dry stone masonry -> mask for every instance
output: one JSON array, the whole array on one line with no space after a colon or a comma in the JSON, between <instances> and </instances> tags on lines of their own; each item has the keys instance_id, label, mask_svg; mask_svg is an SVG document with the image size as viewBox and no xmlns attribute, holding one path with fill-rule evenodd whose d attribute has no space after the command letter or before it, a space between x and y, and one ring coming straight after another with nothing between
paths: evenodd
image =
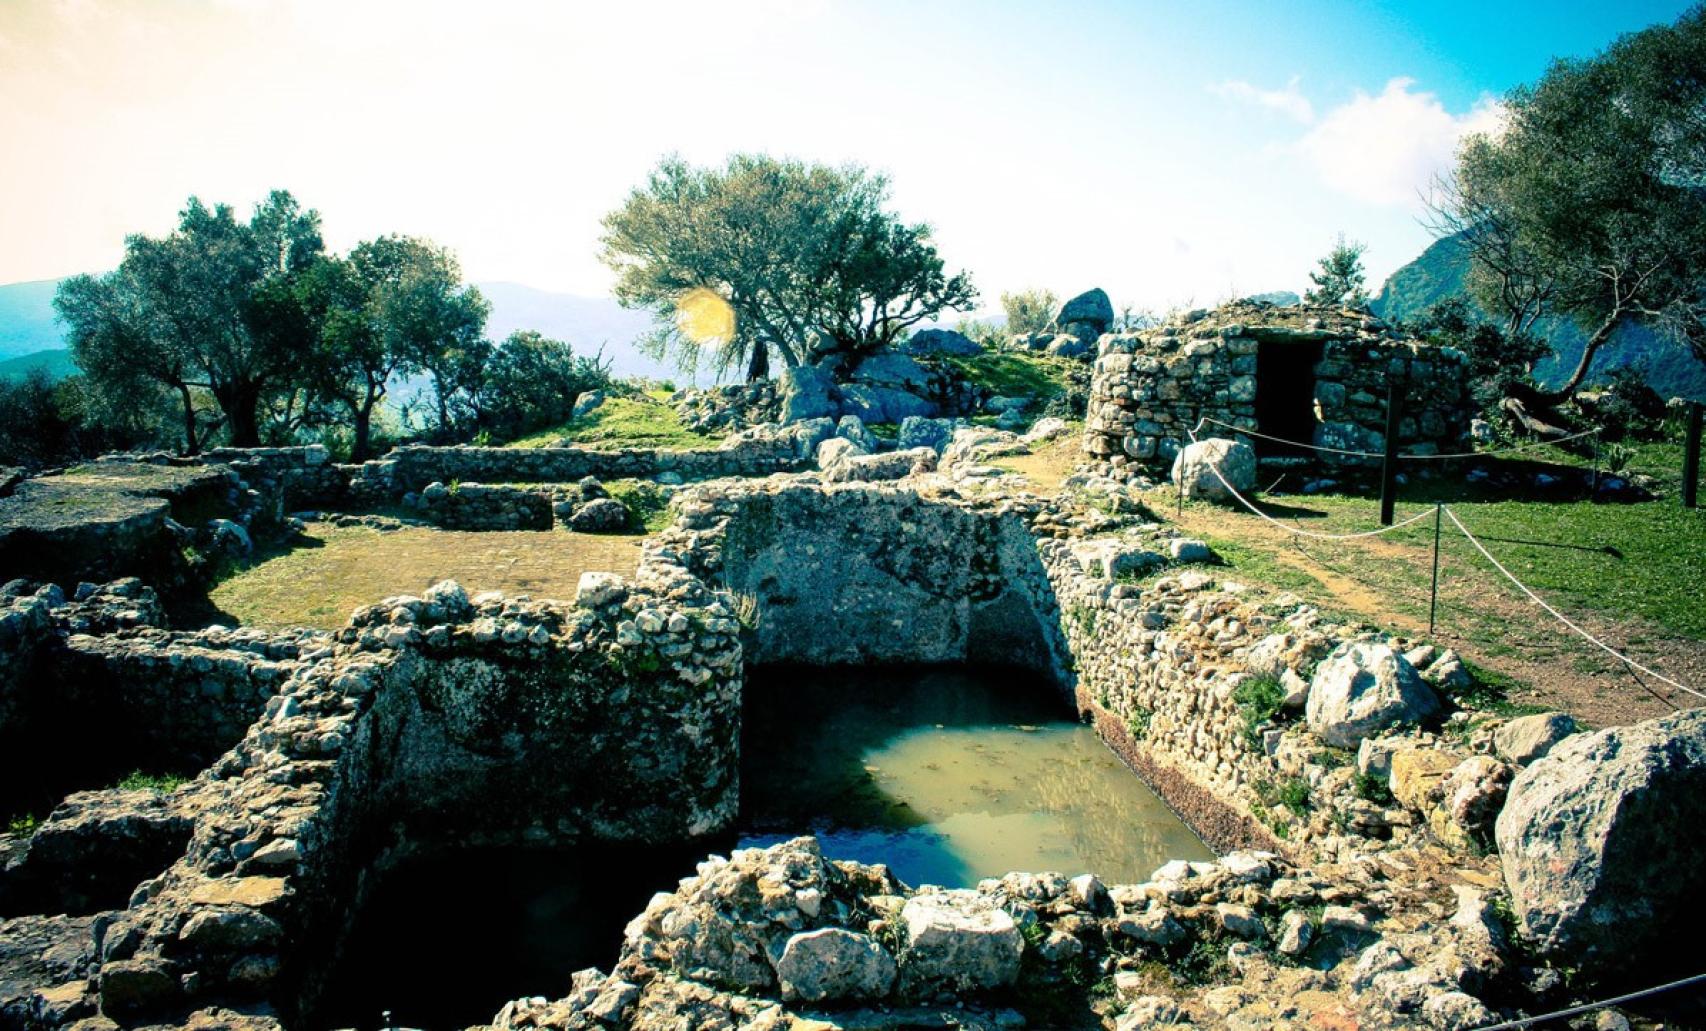
<instances>
[{"instance_id":1,"label":"dry stone masonry","mask_svg":"<svg viewBox=\"0 0 1706 1031\"><path fill-rule=\"evenodd\" d=\"M1126 475L1170 461L1203 419L1213 419L1231 426L1204 425L1197 436L1229 436L1245 430L1328 448L1378 453L1384 449L1388 383L1400 382L1403 404L1398 446L1406 454L1456 452L1466 444L1470 413L1466 358L1459 352L1410 340L1366 313L1311 306L1274 307L1242 301L1210 312L1196 311L1149 331L1105 335L1099 340L1083 450L1102 469ZM1323 463L1356 464L1371 461L1341 454L1314 452ZM1250 436L1258 454L1288 454L1286 450Z\"/></svg>"},{"instance_id":2,"label":"dry stone masonry","mask_svg":"<svg viewBox=\"0 0 1706 1031\"><path fill-rule=\"evenodd\" d=\"M1691 715L1585 735L1560 713L1504 719L1462 705L1471 676L1458 656L1429 643L1336 624L1299 599L1226 580L1211 549L1160 523L1120 481L1186 414L1154 405L1143 427L1110 380L1086 442L1097 461L1047 497L1013 489L994 461L1027 448L1013 433L923 419L902 425L903 449L874 454L863 422L814 419L713 452L650 454L574 449L411 448L360 467L339 467L297 448L152 467L218 477L239 515L416 495L425 512L473 528L510 527L610 500L583 477L807 470L689 484L673 496L673 525L647 539L635 576L585 573L573 600L468 594L454 582L362 607L338 633L167 629L158 598L137 580L70 588L18 582L0 589L0 734L64 744L63 728L109 719L150 752L205 770L170 791L71 783L41 827L0 836L0 1028L204 1027L255 1030L312 1026L353 913L395 863L444 847L703 841L736 817L744 664L1000 661L1038 670L1222 857L1214 863L1169 862L1141 884L1105 884L1090 871L1017 872L961 890L899 883L885 867L839 861L808 838L713 856L633 917L611 969L564 972L561 996L514 1000L492 1017L492 1029L936 1027L1106 1026L1474 1028L1560 998L1511 943L1501 899L1537 946L1597 971L1640 960L1701 914L1701 897L1683 867L1706 821L1688 818L1706 765L1706 727ZM1370 384L1335 366L1356 348L1405 363L1454 362L1333 312L1280 316L1254 306L1156 331L1154 354L1102 334L1101 358L1153 359L1148 385L1219 384L1231 406L1235 377L1260 377L1262 347L1320 346L1310 393L1333 423L1362 427L1364 401L1323 388ZM1250 329L1256 314L1280 319L1282 335Z\"/></svg>"}]
</instances>

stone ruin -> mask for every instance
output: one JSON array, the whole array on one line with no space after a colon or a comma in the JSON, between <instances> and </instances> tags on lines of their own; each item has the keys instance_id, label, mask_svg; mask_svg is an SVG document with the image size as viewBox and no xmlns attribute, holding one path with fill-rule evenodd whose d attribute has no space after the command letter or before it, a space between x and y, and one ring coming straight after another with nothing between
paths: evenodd
<instances>
[{"instance_id":1,"label":"stone ruin","mask_svg":"<svg viewBox=\"0 0 1706 1031\"><path fill-rule=\"evenodd\" d=\"M1472 412L1466 357L1461 352L1412 340L1365 312L1306 305L1277 307L1257 302L1240 302L1209 311L1195 311L1152 330L1104 335L1098 342L1083 451L1100 470L1125 477L1169 463L1191 435L1231 437L1252 445L1263 459L1307 458L1329 466L1366 466L1380 459L1293 447L1279 441L1378 455L1385 449L1388 385L1398 384L1402 407L1397 439L1400 453L1418 455L1465 451Z\"/></svg>"},{"instance_id":2,"label":"stone ruin","mask_svg":"<svg viewBox=\"0 0 1706 1031\"><path fill-rule=\"evenodd\" d=\"M1480 1027L1502 1011L1557 1002L1565 988L1524 966L1498 902L1548 956L1612 973L1655 958L1703 909L1686 848L1657 848L1654 832L1697 844L1706 725L1698 713L1586 735L1560 714L1503 719L1462 704L1470 673L1456 656L1429 643L1334 623L1298 599L1225 580L1207 547L1161 524L1114 478L1082 471L1049 497L1008 488L988 462L1024 447L1011 433L967 427L867 483L842 454L821 472L704 481L678 493L671 527L648 538L635 576L586 573L573 600L468 595L452 582L361 608L340 631L172 630L155 590L136 579L64 589L19 581L0 591L0 756L7 779L64 799L32 832L0 834L0 1028L312 1028L352 914L390 868L415 853L471 845L705 841L735 818L744 669L749 662L851 663L992 660L1035 669L1222 857L1214 863L1169 863L1140 885L1105 884L1086 871L1020 872L955 891L901 884L883 867L836 861L809 838L713 857L634 916L612 969L565 972L562 997L515 1000L491 1017L491 1028L1150 1027ZM335 467L298 448L177 466L220 485L221 518L251 529L309 499L335 508L381 482L388 497L442 478L448 467L417 452L388 467ZM77 790L136 765L140 754L195 777L180 788ZM194 496L168 498L161 523L131 557L196 537ZM527 474L585 475L578 458L496 458L486 449L447 449L443 462L526 463ZM1622 806L1655 816L1637 824L1608 818ZM1195 971L1181 983L1157 982L1155 970Z\"/></svg>"}]
</instances>

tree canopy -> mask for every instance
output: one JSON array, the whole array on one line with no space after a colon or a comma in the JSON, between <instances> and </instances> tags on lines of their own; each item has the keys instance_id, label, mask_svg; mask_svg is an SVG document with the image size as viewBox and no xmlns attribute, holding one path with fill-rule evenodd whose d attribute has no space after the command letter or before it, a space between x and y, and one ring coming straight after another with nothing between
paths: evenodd
<instances>
[{"instance_id":1,"label":"tree canopy","mask_svg":"<svg viewBox=\"0 0 1706 1031\"><path fill-rule=\"evenodd\" d=\"M1017 292L1005 292L1000 295L1000 302L1005 315L1007 332L1011 334L1025 334L1042 332L1049 326L1059 305L1059 300L1053 292L1045 289L1030 289Z\"/></svg>"},{"instance_id":2,"label":"tree canopy","mask_svg":"<svg viewBox=\"0 0 1706 1031\"><path fill-rule=\"evenodd\" d=\"M1502 320L1507 337L1523 337L1542 315L1563 315L1574 319L1589 336L1578 364L1559 390L1539 393L1543 401L1560 401L1582 385L1599 350L1626 319L1644 322L1706 354L1706 9L1694 7L1676 22L1622 37L1602 54L1585 60L1556 60L1537 83L1516 88L1505 99L1507 120L1502 134L1470 137L1433 203L1437 233L1460 233L1472 256L1470 288L1476 302Z\"/></svg>"},{"instance_id":3,"label":"tree canopy","mask_svg":"<svg viewBox=\"0 0 1706 1031\"><path fill-rule=\"evenodd\" d=\"M283 324L271 318L276 306L267 301L312 265L322 251L318 212L303 210L289 193L275 190L243 223L226 204L210 208L193 196L180 215L177 230L163 238L128 236L120 268L105 276L75 276L60 285L54 305L68 327L74 359L93 380L112 389L153 382L179 394L187 448L196 451L206 428L197 413L191 388L205 389L214 398L233 445L250 446L260 443L260 411L269 391L298 368L308 345L300 323Z\"/></svg>"},{"instance_id":4,"label":"tree canopy","mask_svg":"<svg viewBox=\"0 0 1706 1031\"><path fill-rule=\"evenodd\" d=\"M1341 232L1330 252L1319 261L1317 269L1309 274L1313 287L1304 294L1305 303L1326 305L1365 306L1370 299L1366 289L1366 278L1361 258L1367 248L1364 243L1349 241Z\"/></svg>"},{"instance_id":5,"label":"tree canopy","mask_svg":"<svg viewBox=\"0 0 1706 1031\"><path fill-rule=\"evenodd\" d=\"M887 209L887 178L855 165L835 167L747 154L733 156L723 168L700 168L669 156L604 220L603 259L617 274L616 295L623 304L653 311L661 326L649 345L656 355L671 354L684 369L693 369L705 354L719 373L744 364L748 380L766 377L773 357L791 367L838 353L855 361L891 343L914 326L947 310L966 310L977 296L966 273L947 274L925 224L907 224ZM733 328L725 338L701 339L684 331L677 307L685 297L702 298L704 290L724 299L734 314Z\"/></svg>"}]
</instances>

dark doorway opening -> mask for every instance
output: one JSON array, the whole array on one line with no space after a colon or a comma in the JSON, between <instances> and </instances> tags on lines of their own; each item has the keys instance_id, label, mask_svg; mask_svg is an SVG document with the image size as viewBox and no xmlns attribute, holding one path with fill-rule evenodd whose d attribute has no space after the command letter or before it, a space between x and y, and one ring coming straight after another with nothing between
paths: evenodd
<instances>
[{"instance_id":1,"label":"dark doorway opening","mask_svg":"<svg viewBox=\"0 0 1706 1031\"><path fill-rule=\"evenodd\" d=\"M1317 420L1314 412L1315 370L1322 357L1323 344L1319 342L1264 342L1258 344L1255 406L1258 431L1270 437L1298 443L1294 444L1259 438L1254 443L1259 458L1308 456L1311 452L1303 445L1312 444Z\"/></svg>"}]
</instances>

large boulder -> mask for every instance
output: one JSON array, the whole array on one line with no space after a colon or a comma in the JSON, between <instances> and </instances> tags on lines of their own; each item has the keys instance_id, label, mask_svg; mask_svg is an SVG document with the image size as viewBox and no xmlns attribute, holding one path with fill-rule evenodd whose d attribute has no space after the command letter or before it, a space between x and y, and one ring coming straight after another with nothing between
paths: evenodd
<instances>
[{"instance_id":1,"label":"large boulder","mask_svg":"<svg viewBox=\"0 0 1706 1031\"><path fill-rule=\"evenodd\" d=\"M935 419L913 416L903 420L899 426L897 448L904 450L919 447L928 447L940 453L947 445L959 424L949 419Z\"/></svg>"},{"instance_id":2,"label":"large boulder","mask_svg":"<svg viewBox=\"0 0 1706 1031\"><path fill-rule=\"evenodd\" d=\"M1257 470L1256 456L1252 448L1240 442L1222 438L1212 438L1195 442L1181 449L1175 458L1171 472L1172 482L1182 490L1187 498L1199 498L1228 503L1234 500L1228 486L1241 493L1254 489Z\"/></svg>"},{"instance_id":3,"label":"large boulder","mask_svg":"<svg viewBox=\"0 0 1706 1031\"><path fill-rule=\"evenodd\" d=\"M1706 852L1706 709L1692 709L1656 720L1569 737L1516 775L1494 830L1515 911L1524 931L1544 953L1568 957L1570 964L1603 972L1631 970L1654 961L1677 958L1678 944L1691 939L1706 918L1706 881L1700 877L1700 856Z\"/></svg>"},{"instance_id":4,"label":"large boulder","mask_svg":"<svg viewBox=\"0 0 1706 1031\"><path fill-rule=\"evenodd\" d=\"M832 398L833 378L827 370L810 364L785 368L778 382L781 395L781 422L788 423L809 419L837 416L840 408Z\"/></svg>"},{"instance_id":5,"label":"large boulder","mask_svg":"<svg viewBox=\"0 0 1706 1031\"><path fill-rule=\"evenodd\" d=\"M859 383L851 383L841 386L842 409L849 414L856 415L866 424L895 424L913 416L929 417L936 414L936 405L912 392L897 387Z\"/></svg>"},{"instance_id":6,"label":"large boulder","mask_svg":"<svg viewBox=\"0 0 1706 1031\"><path fill-rule=\"evenodd\" d=\"M590 500L574 509L569 521L571 530L583 533L616 533L626 529L629 522L629 512L621 502L609 497Z\"/></svg>"},{"instance_id":7,"label":"large boulder","mask_svg":"<svg viewBox=\"0 0 1706 1031\"><path fill-rule=\"evenodd\" d=\"M908 900L899 914L907 942L900 964L903 986L908 993L921 997L941 992L955 993L1002 988L1013 984L1018 977L1024 942L1012 917L987 897L971 891L956 890L919 894Z\"/></svg>"},{"instance_id":8,"label":"large boulder","mask_svg":"<svg viewBox=\"0 0 1706 1031\"><path fill-rule=\"evenodd\" d=\"M1056 315L1054 321L1057 326L1064 328L1077 324L1083 324L1095 330L1096 335L1107 332L1115 319L1115 312L1107 293L1099 288L1093 288L1066 301Z\"/></svg>"},{"instance_id":9,"label":"large boulder","mask_svg":"<svg viewBox=\"0 0 1706 1031\"><path fill-rule=\"evenodd\" d=\"M888 994L895 982L897 969L894 959L871 936L838 928L825 928L793 935L787 940L775 967L783 998L814 1002L827 1000L880 998Z\"/></svg>"},{"instance_id":10,"label":"large boulder","mask_svg":"<svg viewBox=\"0 0 1706 1031\"><path fill-rule=\"evenodd\" d=\"M967 356L980 354L984 348L977 342L956 331L941 329L926 329L913 334L906 343L905 349L909 354Z\"/></svg>"},{"instance_id":11,"label":"large boulder","mask_svg":"<svg viewBox=\"0 0 1706 1031\"><path fill-rule=\"evenodd\" d=\"M1309 727L1328 744L1355 749L1363 739L1397 724L1419 723L1440 711L1440 700L1408 661L1386 644L1371 642L1348 642L1333 650L1319 665L1311 683L1306 706L1306 717Z\"/></svg>"}]
</instances>

